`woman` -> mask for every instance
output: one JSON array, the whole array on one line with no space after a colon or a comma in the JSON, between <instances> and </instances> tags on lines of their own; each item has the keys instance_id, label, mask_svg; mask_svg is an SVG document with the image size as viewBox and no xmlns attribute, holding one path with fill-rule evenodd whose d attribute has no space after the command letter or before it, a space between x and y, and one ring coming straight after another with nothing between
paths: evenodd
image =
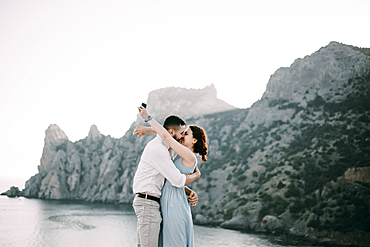
<instances>
[{"instance_id":1,"label":"woman","mask_svg":"<svg viewBox=\"0 0 370 247\"><path fill-rule=\"evenodd\" d=\"M163 226L160 234L159 245L164 247L169 246L173 247L176 246L182 246L194 247L194 236L193 225L190 206L184 188L179 188L175 187L167 180L162 188L161 207L163 222ZM208 148L206 142L206 136L204 130L197 126L191 125L185 132L185 136L181 139L181 144L172 137L167 130L151 117L145 108L141 106L139 108L141 116L150 124L152 128L141 128L140 135L145 135L146 133L153 132L158 134L177 154L177 155L173 161L182 174L192 174L197 164L196 154L200 154L204 163L207 159Z\"/></svg>"}]
</instances>

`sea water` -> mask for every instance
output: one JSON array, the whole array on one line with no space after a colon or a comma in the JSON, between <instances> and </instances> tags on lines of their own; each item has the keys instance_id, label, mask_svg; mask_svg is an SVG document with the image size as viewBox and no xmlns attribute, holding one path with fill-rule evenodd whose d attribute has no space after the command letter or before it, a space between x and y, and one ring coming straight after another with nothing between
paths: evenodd
<instances>
[{"instance_id":1,"label":"sea water","mask_svg":"<svg viewBox=\"0 0 370 247\"><path fill-rule=\"evenodd\" d=\"M19 247L37 247L41 246L54 247L72 247L76 246L80 247L107 246L111 247L136 246L136 216L131 205L116 204L89 203L83 202L30 199L22 197L16 198L9 198L5 196L0 196L0 246ZM225 229L199 226L194 226L196 247L217 246L261 247L294 246L309 246L304 243L285 244L277 243L277 237L249 234Z\"/></svg>"}]
</instances>

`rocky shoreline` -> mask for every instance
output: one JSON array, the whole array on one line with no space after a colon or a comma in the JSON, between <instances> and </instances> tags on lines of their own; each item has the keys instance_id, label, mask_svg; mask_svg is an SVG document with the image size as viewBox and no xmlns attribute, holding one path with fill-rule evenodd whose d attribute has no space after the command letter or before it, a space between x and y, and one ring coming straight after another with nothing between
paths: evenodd
<instances>
[{"instance_id":1,"label":"rocky shoreline","mask_svg":"<svg viewBox=\"0 0 370 247\"><path fill-rule=\"evenodd\" d=\"M226 229L238 231L250 234L260 234L271 237L269 240L274 243L284 245L290 245L297 243L307 242L313 246L323 246L354 247L364 247L369 246L370 235L368 234L365 236L359 232L356 233L358 239L354 244L353 237L344 235L339 232L331 232L315 234L313 228L303 233L294 228L289 228L288 222L286 222L274 216L270 215L265 216L260 224L257 220L253 220L250 222L246 222L246 219L241 217L237 217L227 221L223 221L221 215L218 220L216 219L211 221L201 214L197 214L193 219L194 224L197 225L209 227L220 227ZM9 190L0 194L1 195L11 197L9 198L25 197L18 187L12 186ZM82 201L80 200L66 200L69 201ZM63 199L53 199L56 200L61 200L66 201Z\"/></svg>"},{"instance_id":2,"label":"rocky shoreline","mask_svg":"<svg viewBox=\"0 0 370 247\"><path fill-rule=\"evenodd\" d=\"M343 234L343 233L334 231L317 233L313 228L308 228L305 233L297 229L288 227L289 222L286 222L271 215L266 215L260 224L256 219L248 223L243 217L237 217L225 222L220 223L220 221L205 222L205 217L198 214L194 219L194 224L209 227L219 227L227 229L239 231L244 233L257 234L262 234L270 236L275 236L274 243L285 245L290 245L295 242L306 242L311 244L314 246L337 246L364 247L369 246L370 235L359 231L352 233Z\"/></svg>"}]
</instances>

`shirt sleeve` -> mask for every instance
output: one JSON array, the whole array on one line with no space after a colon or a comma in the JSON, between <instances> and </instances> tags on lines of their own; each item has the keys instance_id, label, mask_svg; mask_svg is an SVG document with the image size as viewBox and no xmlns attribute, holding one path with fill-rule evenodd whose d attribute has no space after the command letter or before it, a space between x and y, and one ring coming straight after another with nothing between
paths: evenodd
<instances>
[{"instance_id":1,"label":"shirt sleeve","mask_svg":"<svg viewBox=\"0 0 370 247\"><path fill-rule=\"evenodd\" d=\"M150 162L157 171L168 180L172 185L176 187L181 188L186 185L185 184L186 180L186 176L185 175L180 173L180 172L176 167L171 159L170 155L168 151L165 147L157 147L152 151L151 155Z\"/></svg>"}]
</instances>

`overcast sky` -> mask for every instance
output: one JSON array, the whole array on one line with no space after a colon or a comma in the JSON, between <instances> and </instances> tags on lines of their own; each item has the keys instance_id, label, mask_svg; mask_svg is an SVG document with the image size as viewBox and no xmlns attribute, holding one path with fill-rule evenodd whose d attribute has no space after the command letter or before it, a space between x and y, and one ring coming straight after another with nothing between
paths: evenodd
<instances>
[{"instance_id":1,"label":"overcast sky","mask_svg":"<svg viewBox=\"0 0 370 247\"><path fill-rule=\"evenodd\" d=\"M166 87L202 88L211 84L215 85L219 98L239 108L248 108L262 96L270 76L280 67L288 67L297 59L311 54L332 41L363 47L370 47L369 21L370 0L331 0L287 1L268 0L248 1L186 0L95 1L65 0L61 1L45 0L0 0L0 129L1 133L0 150L0 178L22 188L27 179L37 173L44 143L45 131L50 124L57 124L73 142L85 138L92 124L96 124L102 134L118 138L122 137L136 118L138 104L145 102L150 91Z\"/></svg>"}]
</instances>

